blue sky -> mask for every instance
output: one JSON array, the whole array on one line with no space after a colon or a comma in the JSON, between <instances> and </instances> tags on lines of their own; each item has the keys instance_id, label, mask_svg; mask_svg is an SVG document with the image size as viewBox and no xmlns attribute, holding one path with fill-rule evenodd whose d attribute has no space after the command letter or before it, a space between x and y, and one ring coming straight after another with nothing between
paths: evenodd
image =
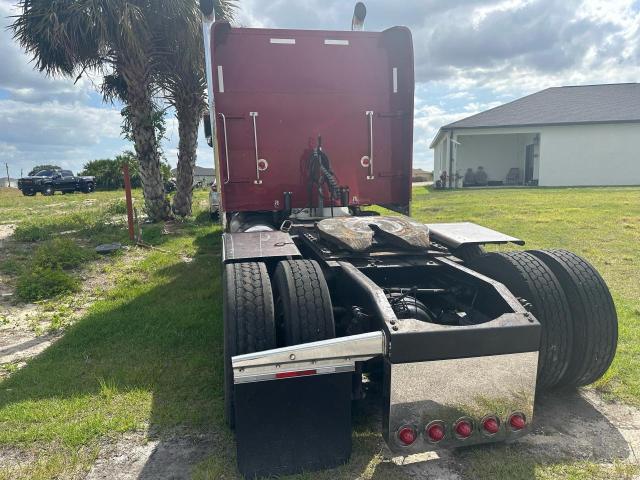
<instances>
[{"instance_id":1,"label":"blue sky","mask_svg":"<svg viewBox=\"0 0 640 480\"><path fill-rule=\"evenodd\" d=\"M400 2L368 0L365 30L381 30L397 24L410 26L414 39L416 82L414 149L414 166L432 168L432 151L427 147L440 126L550 86L640 81L640 1L634 0L407 0ZM5 28L11 21L6 17L16 14L15 0L0 0L0 166L9 163L12 176L18 176L21 169L28 171L35 163L54 163L78 171L87 160L113 156L132 146L120 137L120 107L104 104L95 90L100 78L85 77L74 85L71 79L46 77L33 70L28 58L13 41ZM349 29L355 0L238 0L237 25L252 27L334 29ZM178 140L176 120L168 116L168 136L163 147L168 161L175 166ZM210 167L212 156L201 135L198 164Z\"/></svg>"}]
</instances>

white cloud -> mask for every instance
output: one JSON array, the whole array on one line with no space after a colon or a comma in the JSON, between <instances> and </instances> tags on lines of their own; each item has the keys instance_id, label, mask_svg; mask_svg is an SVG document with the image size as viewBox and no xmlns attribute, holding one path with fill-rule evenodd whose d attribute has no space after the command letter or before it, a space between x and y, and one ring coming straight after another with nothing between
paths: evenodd
<instances>
[{"instance_id":1,"label":"white cloud","mask_svg":"<svg viewBox=\"0 0 640 480\"><path fill-rule=\"evenodd\" d=\"M531 2L527 0L507 0L498 3L479 6L473 10L472 19L472 25L476 30L484 20L489 16L497 12L506 12L516 10Z\"/></svg>"},{"instance_id":2,"label":"white cloud","mask_svg":"<svg viewBox=\"0 0 640 480\"><path fill-rule=\"evenodd\" d=\"M365 29L377 31L396 25L408 25L413 32L417 83L416 96L414 158L417 166L430 167L432 154L427 147L440 126L526 94L559 85L640 81L640 3L636 0L408 0L400 2L368 0ZM47 156L54 156L78 169L87 159L110 156L125 148L132 148L119 137L121 119L117 108L100 104L94 91L100 77L84 77L75 86L72 79L48 78L37 72L4 27L11 21L5 17L17 14L12 0L0 0L0 160L24 163ZM338 0L241 0L235 24L250 27L334 29L349 29L354 2ZM165 153L171 164L175 165L178 139L176 120L169 114ZM198 165L211 165L211 151L202 139L198 149Z\"/></svg>"},{"instance_id":3,"label":"white cloud","mask_svg":"<svg viewBox=\"0 0 640 480\"><path fill-rule=\"evenodd\" d=\"M37 163L53 163L78 171L85 162L94 158L102 158L115 155L127 146L120 136L120 115L118 110L86 106L81 104L64 104L57 101L36 104L10 100L0 100L0 162L8 162L14 171L21 169L27 170Z\"/></svg>"},{"instance_id":4,"label":"white cloud","mask_svg":"<svg viewBox=\"0 0 640 480\"><path fill-rule=\"evenodd\" d=\"M120 113L116 110L86 106L77 104L63 104L56 101L43 103L36 105L13 100L0 100L0 131L4 132L3 137L18 144L23 143L42 145L95 145L106 139L120 139Z\"/></svg>"}]
</instances>

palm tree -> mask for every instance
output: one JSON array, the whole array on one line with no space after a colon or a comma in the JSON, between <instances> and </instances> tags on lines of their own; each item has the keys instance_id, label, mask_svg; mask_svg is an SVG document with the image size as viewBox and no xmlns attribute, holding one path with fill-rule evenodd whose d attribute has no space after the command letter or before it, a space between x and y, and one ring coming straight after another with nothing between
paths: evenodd
<instances>
[{"instance_id":1,"label":"palm tree","mask_svg":"<svg viewBox=\"0 0 640 480\"><path fill-rule=\"evenodd\" d=\"M179 8L174 9L170 15L154 17L160 23L152 29L155 33L154 41L158 47L158 53L154 58L155 81L165 93L166 99L175 109L178 121L179 137L177 171L177 189L173 202L173 210L175 214L182 216L190 215L192 207L193 173L196 161L198 126L202 115L206 110L206 80L202 34L199 9L195 0L187 1L178 1ZM235 0L215 0L213 4L216 17L231 20L235 7Z\"/></svg>"},{"instance_id":2,"label":"palm tree","mask_svg":"<svg viewBox=\"0 0 640 480\"><path fill-rule=\"evenodd\" d=\"M113 70L121 77L125 87L125 99L130 111L131 128L136 153L140 163L140 170L147 213L152 220L166 219L170 214L169 205L165 195L160 170L160 158L153 120L154 109L153 98L151 60L154 51L153 36L148 24L147 19L171 10L179 0L84 0L65 1L37 0L18 0L21 12L12 25L14 36L20 44L36 60L36 68L50 75L80 76L87 70Z\"/></svg>"}]
</instances>

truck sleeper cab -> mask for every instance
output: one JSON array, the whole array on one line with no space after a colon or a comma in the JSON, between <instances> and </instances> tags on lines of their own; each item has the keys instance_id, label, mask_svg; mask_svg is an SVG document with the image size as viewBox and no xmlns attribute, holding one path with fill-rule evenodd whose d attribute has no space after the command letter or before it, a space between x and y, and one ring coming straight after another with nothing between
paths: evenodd
<instances>
[{"instance_id":1,"label":"truck sleeper cab","mask_svg":"<svg viewBox=\"0 0 640 480\"><path fill-rule=\"evenodd\" d=\"M524 244L521 240L471 223L421 224L409 217L413 132L413 56L410 30L399 26L380 32L345 32L233 28L226 22L214 23L204 8L204 26L210 98L210 126L216 164L220 219L223 225L223 284L225 408L228 425L235 430L239 471L248 478L301 472L337 466L348 461L351 451L351 407L371 383L380 385L383 437L390 449L399 455L490 442L513 441L531 430L536 391L561 386L578 386L592 382L606 371L616 350L617 319L608 289L593 267L578 256L562 250L485 253L481 244ZM400 215L383 215L366 208L378 204Z\"/></svg>"}]
</instances>

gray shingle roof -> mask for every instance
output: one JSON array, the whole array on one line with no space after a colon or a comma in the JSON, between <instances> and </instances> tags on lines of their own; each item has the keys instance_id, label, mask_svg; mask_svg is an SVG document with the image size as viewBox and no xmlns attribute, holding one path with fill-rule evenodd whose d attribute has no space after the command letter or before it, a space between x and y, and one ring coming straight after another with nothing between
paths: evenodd
<instances>
[{"instance_id":1,"label":"gray shingle roof","mask_svg":"<svg viewBox=\"0 0 640 480\"><path fill-rule=\"evenodd\" d=\"M449 124L442 129L543 125L627 122L640 121L640 83L553 87Z\"/></svg>"}]
</instances>

